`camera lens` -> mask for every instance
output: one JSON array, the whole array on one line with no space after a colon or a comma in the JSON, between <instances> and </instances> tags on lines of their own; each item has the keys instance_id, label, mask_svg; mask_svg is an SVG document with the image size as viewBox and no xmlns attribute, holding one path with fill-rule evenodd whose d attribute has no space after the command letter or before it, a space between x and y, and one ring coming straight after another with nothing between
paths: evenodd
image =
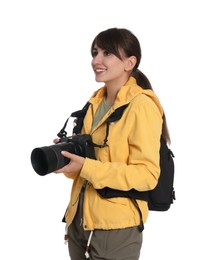
<instances>
[{"instance_id":1,"label":"camera lens","mask_svg":"<svg viewBox=\"0 0 212 260\"><path fill-rule=\"evenodd\" d=\"M35 172L42 176L43 176L50 173L55 171L63 167L70 162L70 159L69 159L65 157L61 154L61 151L66 151L79 156L87 157L95 159L94 147L91 143L91 136L89 135L77 135L75 136L69 137L63 141L54 145L41 147L37 148L34 149L31 154L31 162L33 169L34 167Z\"/></svg>"},{"instance_id":2,"label":"camera lens","mask_svg":"<svg viewBox=\"0 0 212 260\"><path fill-rule=\"evenodd\" d=\"M36 148L32 151L31 156L31 162L34 169L39 175L43 176L57 170L61 168L70 162L70 160L62 155L60 151L65 151L74 152L74 149L71 143L61 143L55 145L49 146L45 146L40 148Z\"/></svg>"}]
</instances>

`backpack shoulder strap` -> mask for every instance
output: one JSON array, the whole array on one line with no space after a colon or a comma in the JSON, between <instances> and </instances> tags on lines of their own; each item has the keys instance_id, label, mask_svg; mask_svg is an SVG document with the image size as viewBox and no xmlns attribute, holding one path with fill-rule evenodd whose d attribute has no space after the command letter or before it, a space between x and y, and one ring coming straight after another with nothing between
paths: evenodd
<instances>
[{"instance_id":1,"label":"backpack shoulder strap","mask_svg":"<svg viewBox=\"0 0 212 260\"><path fill-rule=\"evenodd\" d=\"M84 118L87 112L88 108L90 104L90 102L87 102L83 108L83 109L76 111L71 114L71 117L76 117L74 129L73 127L73 133L76 134L80 134L82 129L83 125Z\"/></svg>"},{"instance_id":2,"label":"backpack shoulder strap","mask_svg":"<svg viewBox=\"0 0 212 260\"><path fill-rule=\"evenodd\" d=\"M110 123L117 121L121 118L124 111L128 105L129 104L126 104L118 108L107 118L105 122L106 122L106 135L104 140L104 144L100 147L104 147L107 146L108 137L109 133L109 129Z\"/></svg>"},{"instance_id":3,"label":"backpack shoulder strap","mask_svg":"<svg viewBox=\"0 0 212 260\"><path fill-rule=\"evenodd\" d=\"M106 123L109 123L117 121L121 118L124 111L128 105L129 104L126 104L122 106L117 108L118 109L114 109L116 110L107 118Z\"/></svg>"},{"instance_id":4,"label":"backpack shoulder strap","mask_svg":"<svg viewBox=\"0 0 212 260\"><path fill-rule=\"evenodd\" d=\"M63 127L57 135L60 138L66 138L67 134L67 131L66 133L65 129L70 118L71 117L76 117L75 125L73 129L73 133L75 134L79 134L81 131L83 125L83 121L87 111L90 104L90 102L87 102L83 108L83 109L73 112L66 121Z\"/></svg>"}]
</instances>

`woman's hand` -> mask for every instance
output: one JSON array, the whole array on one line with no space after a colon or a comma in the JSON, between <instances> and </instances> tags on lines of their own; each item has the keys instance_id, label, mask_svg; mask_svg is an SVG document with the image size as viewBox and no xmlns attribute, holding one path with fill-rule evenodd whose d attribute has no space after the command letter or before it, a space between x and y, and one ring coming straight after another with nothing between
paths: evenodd
<instances>
[{"instance_id":1,"label":"woman's hand","mask_svg":"<svg viewBox=\"0 0 212 260\"><path fill-rule=\"evenodd\" d=\"M60 142L60 139L59 138L55 138L53 141L54 144L56 144Z\"/></svg>"},{"instance_id":2,"label":"woman's hand","mask_svg":"<svg viewBox=\"0 0 212 260\"><path fill-rule=\"evenodd\" d=\"M67 174L67 173L71 175L72 174L74 175L79 174L83 166L85 159L85 158L68 152L64 151L62 151L61 154L66 157L70 159L70 162L62 168L54 172L57 173L63 173Z\"/></svg>"}]
</instances>

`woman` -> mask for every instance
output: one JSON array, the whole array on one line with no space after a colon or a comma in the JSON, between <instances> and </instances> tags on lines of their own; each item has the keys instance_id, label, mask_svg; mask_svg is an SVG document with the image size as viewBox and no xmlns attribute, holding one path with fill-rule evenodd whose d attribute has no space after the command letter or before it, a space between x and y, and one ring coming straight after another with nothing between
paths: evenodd
<instances>
[{"instance_id":1,"label":"woman","mask_svg":"<svg viewBox=\"0 0 212 260\"><path fill-rule=\"evenodd\" d=\"M118 190L127 191L133 189L140 191L152 190L156 185L160 173L159 158L160 138L162 130L167 141L169 139L162 107L158 99L152 90L150 83L144 74L138 68L141 57L141 51L139 41L129 30L112 28L98 34L91 45L92 65L97 82L104 82L104 86L95 92L89 100L90 104L84 120L82 133L90 134L94 143L99 144L104 143L106 128L106 119L119 107L128 104L121 118L116 122L110 125L106 146L95 148L96 160L79 156L66 152L61 152L64 156L70 159L70 163L55 173L63 173L69 178L74 179L70 202L65 217L68 229L67 235L69 248L69 253L72 260L87 259L124 259L135 260L139 258L142 241L142 233L139 229L141 214L143 223L145 223L148 213L147 201L137 200L138 209L130 199L118 197L105 199L95 190L107 187Z\"/></svg>"}]
</instances>

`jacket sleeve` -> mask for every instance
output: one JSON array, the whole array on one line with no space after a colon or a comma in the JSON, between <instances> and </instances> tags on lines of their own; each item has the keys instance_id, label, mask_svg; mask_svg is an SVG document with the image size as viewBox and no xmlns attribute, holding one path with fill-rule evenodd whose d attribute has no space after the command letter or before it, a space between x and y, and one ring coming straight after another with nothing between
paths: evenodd
<instances>
[{"instance_id":1,"label":"jacket sleeve","mask_svg":"<svg viewBox=\"0 0 212 260\"><path fill-rule=\"evenodd\" d=\"M156 104L147 96L143 95L142 100L129 105L126 111L122 117L119 123L123 125L123 129L115 139L110 141L110 143L117 143L117 147L114 145L112 150L119 149L120 153L123 153L123 157L127 154L125 159L118 161L114 158L111 157L110 161L106 161L94 160L86 158L85 162L80 174L83 178L87 179L94 187L96 189L100 189L105 187L109 187L113 189L126 190L135 189L139 191L144 191L153 189L156 185L160 174L159 158L160 140L162 125L162 117L161 112ZM118 145L116 138L120 140ZM125 137L125 141L121 139Z\"/></svg>"}]
</instances>

